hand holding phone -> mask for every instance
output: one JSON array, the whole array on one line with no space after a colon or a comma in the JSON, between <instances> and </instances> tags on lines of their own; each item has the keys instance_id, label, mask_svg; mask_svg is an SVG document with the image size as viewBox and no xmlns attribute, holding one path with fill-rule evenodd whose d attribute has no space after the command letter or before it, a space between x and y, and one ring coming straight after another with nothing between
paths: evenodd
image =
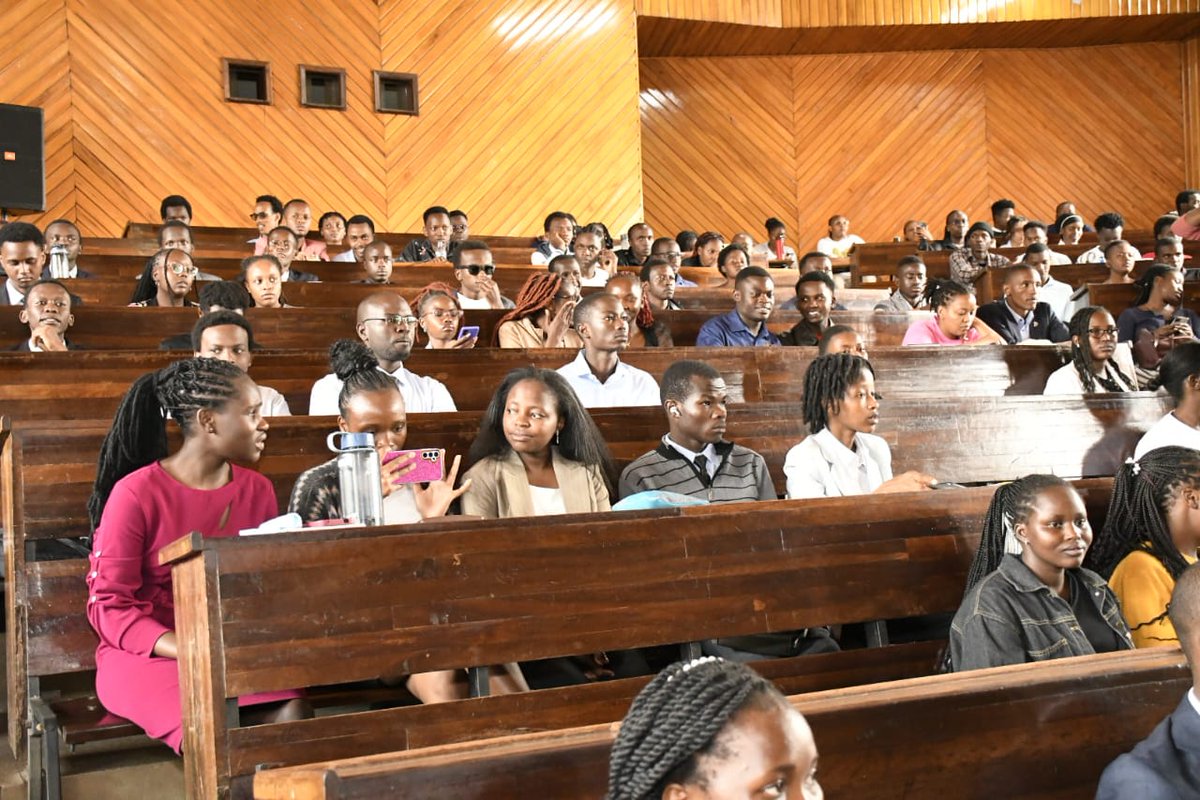
<instances>
[{"instance_id":1,"label":"hand holding phone","mask_svg":"<svg viewBox=\"0 0 1200 800\"><path fill-rule=\"evenodd\" d=\"M389 451L384 457L382 463L391 480L391 485L398 485L439 481L444 477L444 449L415 449L413 450ZM390 470L386 469L394 463L399 465Z\"/></svg>"},{"instance_id":2,"label":"hand holding phone","mask_svg":"<svg viewBox=\"0 0 1200 800\"><path fill-rule=\"evenodd\" d=\"M481 327L477 326L462 326L458 333L458 339L469 338L478 338Z\"/></svg>"}]
</instances>

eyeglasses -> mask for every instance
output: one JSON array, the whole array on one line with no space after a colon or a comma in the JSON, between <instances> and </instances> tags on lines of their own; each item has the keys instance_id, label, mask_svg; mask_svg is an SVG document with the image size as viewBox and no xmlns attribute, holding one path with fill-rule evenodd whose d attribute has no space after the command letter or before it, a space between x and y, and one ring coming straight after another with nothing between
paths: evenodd
<instances>
[{"instance_id":1,"label":"eyeglasses","mask_svg":"<svg viewBox=\"0 0 1200 800\"><path fill-rule=\"evenodd\" d=\"M456 309L431 309L425 313L437 319L457 319L463 316L463 311Z\"/></svg>"},{"instance_id":2,"label":"eyeglasses","mask_svg":"<svg viewBox=\"0 0 1200 800\"><path fill-rule=\"evenodd\" d=\"M1118 334L1117 328L1113 327L1108 327L1106 328L1089 328L1088 331L1089 336L1096 339L1116 338Z\"/></svg>"},{"instance_id":3,"label":"eyeglasses","mask_svg":"<svg viewBox=\"0 0 1200 800\"><path fill-rule=\"evenodd\" d=\"M397 328L402 327L413 328L417 323L417 317L410 315L395 314L379 318L365 318L362 322L372 322L379 321Z\"/></svg>"},{"instance_id":4,"label":"eyeglasses","mask_svg":"<svg viewBox=\"0 0 1200 800\"><path fill-rule=\"evenodd\" d=\"M477 276L481 271L488 276L492 276L495 271L495 266L491 264L485 265L469 265L460 268L466 270L471 276Z\"/></svg>"},{"instance_id":5,"label":"eyeglasses","mask_svg":"<svg viewBox=\"0 0 1200 800\"><path fill-rule=\"evenodd\" d=\"M668 252L666 253L653 254L659 257L664 258L671 262L677 261L681 261L682 257L682 253Z\"/></svg>"},{"instance_id":6,"label":"eyeglasses","mask_svg":"<svg viewBox=\"0 0 1200 800\"><path fill-rule=\"evenodd\" d=\"M273 212L262 211L258 212L250 213L249 218L253 220L259 220L269 218L267 217L272 216Z\"/></svg>"},{"instance_id":7,"label":"eyeglasses","mask_svg":"<svg viewBox=\"0 0 1200 800\"><path fill-rule=\"evenodd\" d=\"M187 275L194 276L198 274L198 268L194 265L175 262L170 264L166 265L174 275L179 276Z\"/></svg>"}]
</instances>

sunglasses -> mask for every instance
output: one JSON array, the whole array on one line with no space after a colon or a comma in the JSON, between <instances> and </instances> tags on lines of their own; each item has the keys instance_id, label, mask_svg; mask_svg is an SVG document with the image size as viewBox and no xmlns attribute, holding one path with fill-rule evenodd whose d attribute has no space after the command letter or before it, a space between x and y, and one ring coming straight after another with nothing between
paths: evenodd
<instances>
[{"instance_id":1,"label":"sunglasses","mask_svg":"<svg viewBox=\"0 0 1200 800\"><path fill-rule=\"evenodd\" d=\"M485 265L469 265L460 268L466 270L471 276L477 276L481 271L489 277L493 275L495 271L495 266L491 264Z\"/></svg>"}]
</instances>

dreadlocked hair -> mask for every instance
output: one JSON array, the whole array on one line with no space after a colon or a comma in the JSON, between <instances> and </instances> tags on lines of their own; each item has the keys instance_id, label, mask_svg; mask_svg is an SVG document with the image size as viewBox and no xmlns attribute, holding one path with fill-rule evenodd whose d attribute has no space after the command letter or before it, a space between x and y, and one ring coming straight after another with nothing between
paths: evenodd
<instances>
[{"instance_id":1,"label":"dreadlocked hair","mask_svg":"<svg viewBox=\"0 0 1200 800\"><path fill-rule=\"evenodd\" d=\"M1097 383L1107 392L1127 392L1126 386L1136 386L1135 381L1122 373L1116 363L1110 359L1101 373L1096 371L1091 352L1089 331L1092 318L1096 313L1106 309L1098 306L1089 306L1080 309L1072 317L1068 325L1072 343L1071 348L1071 361L1080 378L1084 393L1095 393ZM1109 375L1109 370L1115 373L1120 380L1125 382L1124 386Z\"/></svg>"},{"instance_id":2,"label":"dreadlocked hair","mask_svg":"<svg viewBox=\"0 0 1200 800\"><path fill-rule=\"evenodd\" d=\"M335 342L329 349L329 358L331 367L342 384L338 397L339 412L345 417L350 399L360 393L365 392L393 390L399 392L399 387L392 377L378 368L378 360L369 348L361 342L348 339L342 339Z\"/></svg>"},{"instance_id":3,"label":"dreadlocked hair","mask_svg":"<svg viewBox=\"0 0 1200 800\"><path fill-rule=\"evenodd\" d=\"M457 297L457 290L445 282L432 282L421 289L410 301L410 305L419 319L424 316L426 304L439 297L444 297L450 300L458 311L463 311ZM414 331L414 338L421 331Z\"/></svg>"},{"instance_id":4,"label":"dreadlocked hair","mask_svg":"<svg viewBox=\"0 0 1200 800\"><path fill-rule=\"evenodd\" d=\"M863 371L867 370L874 376L874 369L867 360L857 355L839 353L819 356L806 368L802 404L802 414L811 434L816 434L827 427L830 413L836 414L850 386L862 379Z\"/></svg>"},{"instance_id":5,"label":"dreadlocked hair","mask_svg":"<svg viewBox=\"0 0 1200 800\"><path fill-rule=\"evenodd\" d=\"M521 287L514 302L514 308L500 318L492 333L492 346L499 346L499 329L505 322L519 320L538 312L549 309L562 286L562 275L546 272L532 274Z\"/></svg>"},{"instance_id":6,"label":"dreadlocked hair","mask_svg":"<svg viewBox=\"0 0 1200 800\"><path fill-rule=\"evenodd\" d=\"M1165 517L1184 487L1194 488L1200 485L1200 452L1187 448L1171 446L1151 450L1135 463L1127 462L1118 470L1104 526L1088 554L1086 565L1107 579L1125 556L1136 551L1148 553L1161 563L1172 579L1178 579L1188 565L1173 540Z\"/></svg>"},{"instance_id":7,"label":"dreadlocked hair","mask_svg":"<svg viewBox=\"0 0 1200 800\"><path fill-rule=\"evenodd\" d=\"M165 259L170 250L161 249L147 260L130 299L129 303L142 303L156 296L157 288L153 275L155 267L159 265L165 265Z\"/></svg>"},{"instance_id":8,"label":"dreadlocked hair","mask_svg":"<svg viewBox=\"0 0 1200 800\"><path fill-rule=\"evenodd\" d=\"M116 483L130 473L168 456L166 418L170 417L178 423L185 437L191 434L196 421L195 412L204 409L218 409L238 393L238 381L246 378L239 366L230 362L208 358L192 358L176 362L159 371L145 374L133 383L118 406L112 425L101 446L93 489L87 505L92 531L99 526L105 505Z\"/></svg>"},{"instance_id":9,"label":"dreadlocked hair","mask_svg":"<svg viewBox=\"0 0 1200 800\"><path fill-rule=\"evenodd\" d=\"M964 595L968 593L979 581L998 568L1006 553L1010 552L1009 541L1012 536L1012 530L1016 525L1027 521L1039 495L1044 491L1053 487L1069 486L1070 484L1057 476L1044 474L1033 474L997 487L990 502L983 521L980 543L969 569Z\"/></svg>"},{"instance_id":10,"label":"dreadlocked hair","mask_svg":"<svg viewBox=\"0 0 1200 800\"><path fill-rule=\"evenodd\" d=\"M731 720L745 708L788 704L775 686L745 665L711 657L671 665L658 674L635 698L621 725L610 754L607 800L658 800L668 785L696 781L700 758L718 749L721 734Z\"/></svg>"},{"instance_id":11,"label":"dreadlocked hair","mask_svg":"<svg viewBox=\"0 0 1200 800\"><path fill-rule=\"evenodd\" d=\"M1156 263L1151 265L1141 277L1137 279L1133 284L1139 288L1139 293L1133 305L1140 306L1148 302L1157 279L1171 274L1176 271L1173 267L1169 265Z\"/></svg>"}]
</instances>

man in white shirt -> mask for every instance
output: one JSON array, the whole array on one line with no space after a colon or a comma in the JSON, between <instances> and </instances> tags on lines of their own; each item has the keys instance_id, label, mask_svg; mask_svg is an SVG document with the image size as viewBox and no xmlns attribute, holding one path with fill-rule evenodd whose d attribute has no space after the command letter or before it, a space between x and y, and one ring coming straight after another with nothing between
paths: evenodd
<instances>
[{"instance_id":1,"label":"man in white shirt","mask_svg":"<svg viewBox=\"0 0 1200 800\"><path fill-rule=\"evenodd\" d=\"M1051 277L1051 264L1050 257L1052 253L1045 244L1029 244L1018 263L1032 267L1036 270L1041 282L1038 288L1039 299L1049 305L1056 316L1065 323L1069 322L1068 311L1071 304L1071 298L1074 290L1072 286Z\"/></svg>"},{"instance_id":2,"label":"man in white shirt","mask_svg":"<svg viewBox=\"0 0 1200 800\"><path fill-rule=\"evenodd\" d=\"M531 264L538 266L547 266L551 260L557 256L571 253L570 244L574 235L574 225L569 214L561 211L556 211L547 216L544 222L544 239L538 242L536 247L531 255Z\"/></svg>"},{"instance_id":3,"label":"man in white shirt","mask_svg":"<svg viewBox=\"0 0 1200 800\"><path fill-rule=\"evenodd\" d=\"M583 298L575 308L574 326L584 345L575 359L557 371L574 389L584 407L591 408L659 405L660 401L659 386L650 374L620 361L618 353L628 347L630 319L618 297L605 293L596 293Z\"/></svg>"},{"instance_id":4,"label":"man in white shirt","mask_svg":"<svg viewBox=\"0 0 1200 800\"><path fill-rule=\"evenodd\" d=\"M38 281L42 273L46 258L44 249L45 241L41 231L34 225L24 222L11 222L0 228L0 265L8 279L5 284L5 305L24 305L25 296L34 283Z\"/></svg>"},{"instance_id":5,"label":"man in white shirt","mask_svg":"<svg viewBox=\"0 0 1200 800\"><path fill-rule=\"evenodd\" d=\"M357 309L357 332L360 339L372 350L379 362L379 368L393 377L399 387L407 411L411 413L438 412L452 412L457 410L453 399L445 386L433 378L417 375L405 369L403 363L411 353L417 321L406 301L395 292L381 291L369 295L360 302ZM318 380L312 388L308 414L313 415L337 415L342 382L333 373Z\"/></svg>"},{"instance_id":6,"label":"man in white shirt","mask_svg":"<svg viewBox=\"0 0 1200 800\"><path fill-rule=\"evenodd\" d=\"M598 266L603 243L597 234L588 230L582 230L576 236L574 246L574 253L581 270L581 287L605 287L610 273Z\"/></svg>"},{"instance_id":7,"label":"man in white shirt","mask_svg":"<svg viewBox=\"0 0 1200 800\"><path fill-rule=\"evenodd\" d=\"M1123 218L1118 212L1107 212L1098 216L1094 222L1098 241L1097 245L1081 254L1077 259L1076 263L1103 263L1105 259L1105 249L1110 242L1122 239L1124 222Z\"/></svg>"},{"instance_id":8,"label":"man in white shirt","mask_svg":"<svg viewBox=\"0 0 1200 800\"><path fill-rule=\"evenodd\" d=\"M1060 265L1068 265L1073 263L1068 255L1056 252L1049 248L1047 226L1042 222L1033 220L1026 223L1023 228L1026 245L1040 244L1046 247L1050 264L1055 266ZM1020 262L1024 256L1017 258L1016 263Z\"/></svg>"},{"instance_id":9,"label":"man in white shirt","mask_svg":"<svg viewBox=\"0 0 1200 800\"><path fill-rule=\"evenodd\" d=\"M331 260L335 262L362 262L364 248L375 239L375 230L373 222L367 215L355 214L347 221L346 234L345 240L350 249L333 257Z\"/></svg>"},{"instance_id":10,"label":"man in white shirt","mask_svg":"<svg viewBox=\"0 0 1200 800\"><path fill-rule=\"evenodd\" d=\"M501 295L499 287L493 277L496 269L490 249L486 243L478 240L468 240L459 244L451 255L451 262L460 287L456 295L460 307L465 310L510 309L515 307L513 301Z\"/></svg>"}]
</instances>

